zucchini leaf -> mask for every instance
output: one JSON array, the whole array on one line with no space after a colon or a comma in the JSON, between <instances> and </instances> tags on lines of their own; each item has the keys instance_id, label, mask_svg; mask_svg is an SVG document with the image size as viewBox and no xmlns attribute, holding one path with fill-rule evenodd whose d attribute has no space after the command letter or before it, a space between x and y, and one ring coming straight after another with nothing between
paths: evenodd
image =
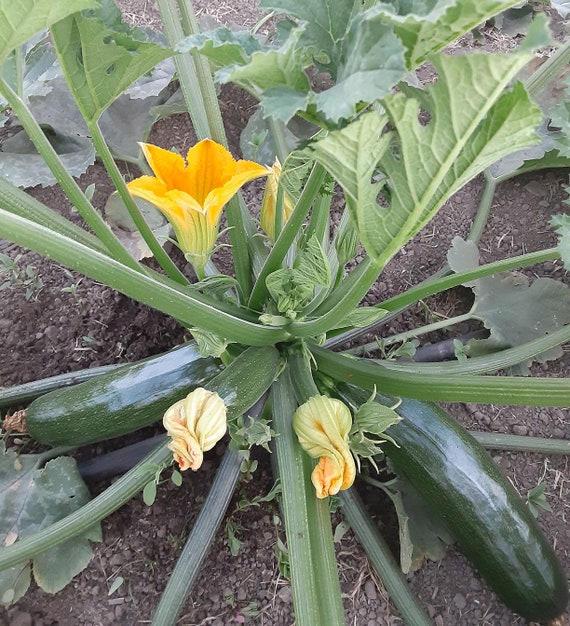
<instances>
[{"instance_id":1,"label":"zucchini leaf","mask_svg":"<svg viewBox=\"0 0 570 626\"><path fill-rule=\"evenodd\" d=\"M3 449L0 458L0 545L5 546L11 545L21 538L38 532L75 511L90 500L89 491L80 476L74 459L67 457L57 457L40 467L44 459L42 455L16 455L15 451ZM17 601L26 591L30 583L32 568L35 580L44 591L55 593L64 587L73 577L84 569L92 558L92 552L88 541L101 541L101 525L96 523L85 532L46 551L37 553L33 558L0 572L0 604L9 605Z\"/></svg>"},{"instance_id":2,"label":"zucchini leaf","mask_svg":"<svg viewBox=\"0 0 570 626\"><path fill-rule=\"evenodd\" d=\"M34 35L71 14L79 11L97 6L96 0L75 0L71 3L67 0L0 0L0 65L14 49L23 44Z\"/></svg>"},{"instance_id":3,"label":"zucchini leaf","mask_svg":"<svg viewBox=\"0 0 570 626\"><path fill-rule=\"evenodd\" d=\"M160 62L171 55L171 51L149 40L148 36L141 29L131 28L121 22L121 13L111 0L104 0L100 8L87 14L76 13L52 26L51 35L62 67L81 113L87 122L95 122L107 107L127 89L137 79L151 70Z\"/></svg>"},{"instance_id":4,"label":"zucchini leaf","mask_svg":"<svg viewBox=\"0 0 570 626\"><path fill-rule=\"evenodd\" d=\"M408 87L402 92L388 96L382 102L395 131L395 139L388 148L389 134L379 135L386 121L384 117L372 112L343 129L332 132L312 146L314 156L343 187L363 244L370 257L382 266L415 234L430 221L448 198L479 173L505 155L540 140L533 128L542 122L541 110L531 102L521 83L517 83L511 91L504 91L510 82L533 55L524 49L519 52L507 55L475 54L457 56L439 55L430 58L439 78L424 90ZM379 142L366 161L362 161L367 150L356 150L355 134L366 126L369 140ZM477 76L477 89L473 88L472 76ZM377 194L381 193L381 203L377 202ZM533 25L538 29L542 29L541 23Z\"/></svg>"},{"instance_id":5,"label":"zucchini leaf","mask_svg":"<svg viewBox=\"0 0 570 626\"><path fill-rule=\"evenodd\" d=\"M473 288L476 298L469 314L474 318L481 320L491 333L489 338L469 341L466 347L467 355L474 356L512 347L516 347L551 334L562 328L570 323L570 288L562 282L547 278L537 278L531 285L524 274L512 272L506 272L495 275L487 276L464 285ZM474 269L479 265L479 253L476 245L472 242L455 237L447 258L452 271L458 272ZM528 368L533 359L541 363L559 358L564 354L561 346L555 346L518 365L515 369L509 368L511 374L528 375Z\"/></svg>"}]
</instances>

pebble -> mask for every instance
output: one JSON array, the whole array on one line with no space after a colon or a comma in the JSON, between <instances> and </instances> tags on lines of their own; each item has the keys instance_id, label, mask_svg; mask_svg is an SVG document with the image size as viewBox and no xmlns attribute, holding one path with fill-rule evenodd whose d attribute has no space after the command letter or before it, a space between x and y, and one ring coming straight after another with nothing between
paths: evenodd
<instances>
[{"instance_id":1,"label":"pebble","mask_svg":"<svg viewBox=\"0 0 570 626\"><path fill-rule=\"evenodd\" d=\"M368 580L365 584L365 588L364 586L366 596L369 600L373 601L377 599L377 595L376 588L372 580Z\"/></svg>"},{"instance_id":2,"label":"pebble","mask_svg":"<svg viewBox=\"0 0 570 626\"><path fill-rule=\"evenodd\" d=\"M245 589L242 587L240 587L237 592L236 596L238 601L242 601L246 600L247 596Z\"/></svg>"},{"instance_id":3,"label":"pebble","mask_svg":"<svg viewBox=\"0 0 570 626\"><path fill-rule=\"evenodd\" d=\"M287 585L282 587L277 594L277 595L282 602L287 603L291 602L292 596L291 587Z\"/></svg>"},{"instance_id":4,"label":"pebble","mask_svg":"<svg viewBox=\"0 0 570 626\"><path fill-rule=\"evenodd\" d=\"M465 597L462 593L458 593L454 596L453 601L456 607L461 610L465 608L467 606L467 602Z\"/></svg>"},{"instance_id":5,"label":"pebble","mask_svg":"<svg viewBox=\"0 0 570 626\"><path fill-rule=\"evenodd\" d=\"M528 434L528 427L522 424L516 424L512 426L512 431L515 435L524 436Z\"/></svg>"}]
</instances>

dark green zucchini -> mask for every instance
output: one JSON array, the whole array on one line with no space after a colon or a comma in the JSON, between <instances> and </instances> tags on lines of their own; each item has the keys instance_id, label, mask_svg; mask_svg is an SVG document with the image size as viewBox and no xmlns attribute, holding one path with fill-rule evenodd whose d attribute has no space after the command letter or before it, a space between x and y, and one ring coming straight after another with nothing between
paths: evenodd
<instances>
[{"instance_id":1,"label":"dark green zucchini","mask_svg":"<svg viewBox=\"0 0 570 626\"><path fill-rule=\"evenodd\" d=\"M77 446L113 438L136 430L159 420L170 405L184 397L196 387L202 386L220 372L219 360L212 358L203 358L199 353L195 343L191 342L160 355L126 365L77 385L56 390L39 397L29 405L26 417L27 429L30 435L40 443L55 446Z\"/></svg>"},{"instance_id":2,"label":"dark green zucchini","mask_svg":"<svg viewBox=\"0 0 570 626\"><path fill-rule=\"evenodd\" d=\"M455 420L437 406L405 398L396 410L404 419L386 432L398 443L399 448L387 442L382 447L394 471L413 486L430 512L445 525L461 549L504 603L512 610L528 620L543 622L554 619L563 613L568 603L568 580L558 559L530 511L483 447ZM369 395L342 385L341 394L359 403Z\"/></svg>"}]
</instances>

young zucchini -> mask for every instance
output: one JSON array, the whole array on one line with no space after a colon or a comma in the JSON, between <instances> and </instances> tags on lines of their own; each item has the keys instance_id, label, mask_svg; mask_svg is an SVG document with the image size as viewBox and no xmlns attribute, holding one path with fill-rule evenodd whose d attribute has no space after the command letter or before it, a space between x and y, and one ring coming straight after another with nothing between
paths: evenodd
<instances>
[{"instance_id":1,"label":"young zucchini","mask_svg":"<svg viewBox=\"0 0 570 626\"><path fill-rule=\"evenodd\" d=\"M541 622L554 619L563 613L568 603L568 581L559 561L528 508L482 446L455 420L437 406L405 398L396 410L404 419L389 428L388 433L400 447L385 442L382 447L394 471L413 486L430 512L445 525L461 549L504 603L512 610L528 620ZM342 385L342 396L358 403L366 399L368 392L361 393Z\"/></svg>"},{"instance_id":2,"label":"young zucchini","mask_svg":"<svg viewBox=\"0 0 570 626\"><path fill-rule=\"evenodd\" d=\"M203 385L220 371L219 359L203 358L199 353L195 343L191 342L163 354L121 367L74 386L56 390L39 397L29 405L26 417L27 429L30 435L40 443L55 446L77 446L113 438L141 428L159 420L170 405L184 397L195 388Z\"/></svg>"}]
</instances>

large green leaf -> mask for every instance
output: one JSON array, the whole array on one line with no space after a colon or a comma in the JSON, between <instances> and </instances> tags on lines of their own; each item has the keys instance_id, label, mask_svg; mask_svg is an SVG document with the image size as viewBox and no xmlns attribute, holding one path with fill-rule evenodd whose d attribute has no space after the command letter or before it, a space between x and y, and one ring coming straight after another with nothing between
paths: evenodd
<instances>
[{"instance_id":1,"label":"large green leaf","mask_svg":"<svg viewBox=\"0 0 570 626\"><path fill-rule=\"evenodd\" d=\"M546 278L537 278L531 285L524 274L510 272L505 272L485 277L465 284L473 288L475 300L470 312L473 318L481 320L491 333L488 339L470 341L467 345L471 355L519 346L554 333L570 323L570 287L561 282ZM451 269L456 272L471 270L479 265L479 252L476 245L471 241L466 241L456 236L447 257ZM511 373L528 374L528 365L534 360L541 362L560 358L563 354L561 346L555 346L518 365Z\"/></svg>"},{"instance_id":2,"label":"large green leaf","mask_svg":"<svg viewBox=\"0 0 570 626\"><path fill-rule=\"evenodd\" d=\"M441 50L457 38L501 12L517 4L517 0L400 0L396 2L380 2L370 9L371 13L383 16L384 19L394 24L396 32L406 47L406 59L409 70L418 67L429 55Z\"/></svg>"},{"instance_id":3,"label":"large green leaf","mask_svg":"<svg viewBox=\"0 0 570 626\"><path fill-rule=\"evenodd\" d=\"M397 135L390 149L369 147L373 142L367 133L362 133L363 146L355 140L352 125L333 133L313 146L315 156L343 186L358 227L362 242L370 256L378 262L385 263L417 232L429 221L448 198L481 171L505 155L539 140L533 128L541 122L541 112L529 99L522 85L517 83L510 93L503 90L531 56L526 52L509 55L474 54L458 56L438 55L430 59L438 74L438 80L423 90L406 88L406 92L388 96L382 101ZM369 181L376 165L387 179L382 189ZM377 138L384 120L379 116L372 135ZM383 205L371 201L379 191L383 194ZM422 109L429 117L429 122L422 118Z\"/></svg>"},{"instance_id":4,"label":"large green leaf","mask_svg":"<svg viewBox=\"0 0 570 626\"><path fill-rule=\"evenodd\" d=\"M83 10L96 7L98 3L94 0L0 0L0 63L1 65L13 49L23 44L34 35L72 14Z\"/></svg>"},{"instance_id":5,"label":"large green leaf","mask_svg":"<svg viewBox=\"0 0 570 626\"><path fill-rule=\"evenodd\" d=\"M110 2L104 2L102 8L88 16L83 14L74 14L52 26L51 33L62 67L79 108L87 121L95 121L110 104L137 79L149 71L161 61L171 55L171 51L149 40L145 34L138 29L130 29L120 21L120 13L113 12L109 7Z\"/></svg>"},{"instance_id":6,"label":"large green leaf","mask_svg":"<svg viewBox=\"0 0 570 626\"><path fill-rule=\"evenodd\" d=\"M10 545L18 539L37 532L78 509L90 500L90 495L77 470L75 460L69 457L59 457L48 462L41 470L37 468L42 459L36 455L16 455L14 451L2 449L0 457L0 545ZM92 556L89 541L101 541L101 524L95 523L89 530L68 541L35 556L32 561L27 561L4 571L0 572L0 604L10 605L25 593L30 581L30 569L33 563L34 578L41 588L51 593L59 591L78 573L86 567Z\"/></svg>"},{"instance_id":7,"label":"large green leaf","mask_svg":"<svg viewBox=\"0 0 570 626\"><path fill-rule=\"evenodd\" d=\"M566 269L570 269L570 215L560 214L552 217L551 225L555 228L559 237L558 249Z\"/></svg>"}]
</instances>

